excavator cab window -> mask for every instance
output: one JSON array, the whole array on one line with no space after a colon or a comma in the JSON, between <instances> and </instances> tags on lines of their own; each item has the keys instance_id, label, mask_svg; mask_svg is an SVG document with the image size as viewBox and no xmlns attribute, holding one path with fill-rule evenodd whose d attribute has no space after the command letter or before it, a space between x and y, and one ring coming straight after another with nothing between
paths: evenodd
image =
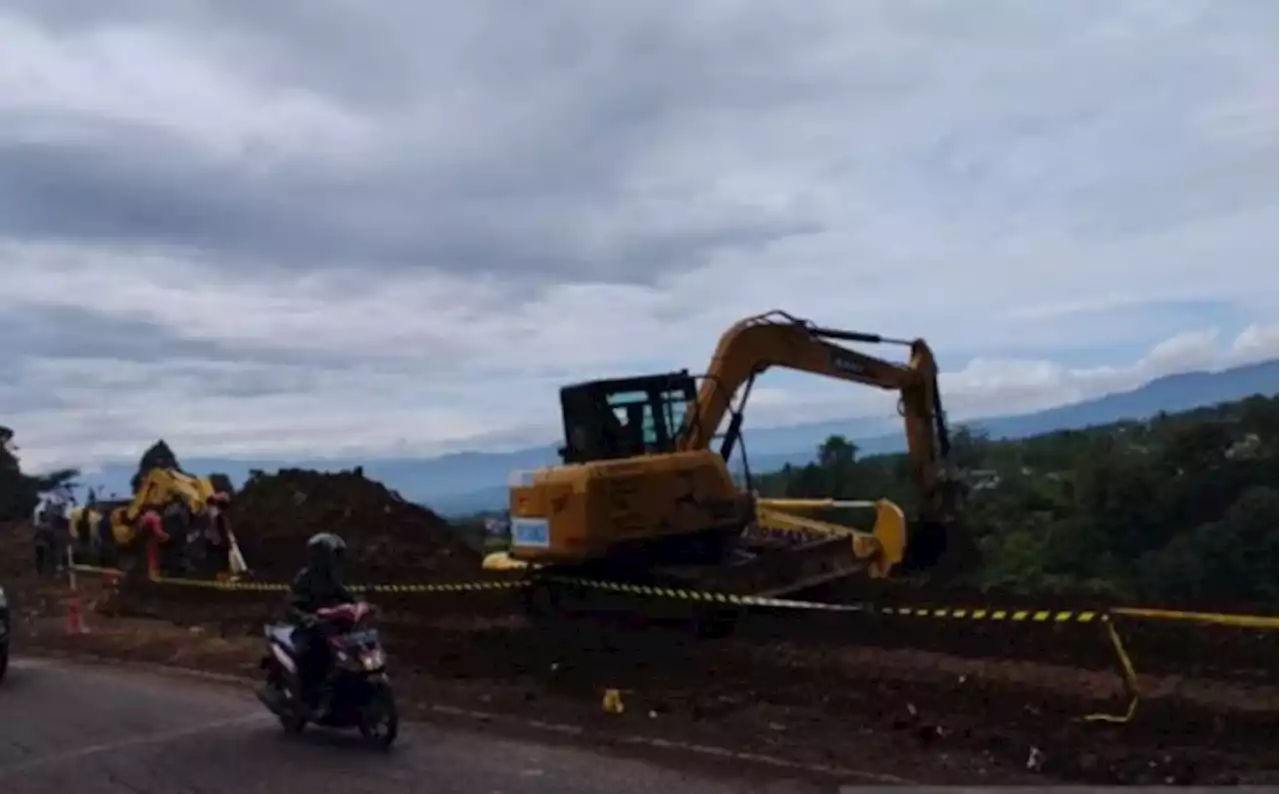
<instances>
[{"instance_id":1,"label":"excavator cab window","mask_svg":"<svg viewBox=\"0 0 1280 794\"><path fill-rule=\"evenodd\" d=\"M688 406L696 399L696 383L686 371L667 374L586 382L562 388L561 399L566 445L559 450L564 463L577 463L675 451L675 439Z\"/></svg>"}]
</instances>

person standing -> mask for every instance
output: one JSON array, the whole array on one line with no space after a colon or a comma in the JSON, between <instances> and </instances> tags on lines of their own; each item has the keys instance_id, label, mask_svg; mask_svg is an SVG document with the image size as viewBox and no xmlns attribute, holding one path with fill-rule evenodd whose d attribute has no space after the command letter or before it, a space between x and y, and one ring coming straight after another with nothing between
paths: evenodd
<instances>
[{"instance_id":1,"label":"person standing","mask_svg":"<svg viewBox=\"0 0 1280 794\"><path fill-rule=\"evenodd\" d=\"M60 505L52 497L43 496L39 501L33 514L33 539L35 568L37 576L43 577L53 572L57 566L57 562L54 558L57 541L58 520L63 512Z\"/></svg>"}]
</instances>

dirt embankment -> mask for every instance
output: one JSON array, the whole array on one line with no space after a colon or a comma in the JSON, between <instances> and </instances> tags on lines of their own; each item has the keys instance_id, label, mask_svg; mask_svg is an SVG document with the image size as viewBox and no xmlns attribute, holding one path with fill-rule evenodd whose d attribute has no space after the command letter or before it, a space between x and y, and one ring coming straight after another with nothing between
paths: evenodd
<instances>
[{"instance_id":1,"label":"dirt embankment","mask_svg":"<svg viewBox=\"0 0 1280 794\"><path fill-rule=\"evenodd\" d=\"M472 580L479 577L481 558L444 519L428 509L407 501L380 483L365 478L359 470L330 473L286 468L276 473L253 477L235 498L229 515L250 568L263 580L288 580L304 563L305 540L317 532L335 532L348 543L348 579L353 582L416 582Z\"/></svg>"},{"instance_id":2,"label":"dirt embankment","mask_svg":"<svg viewBox=\"0 0 1280 794\"><path fill-rule=\"evenodd\" d=\"M6 580L31 574L34 570L35 556L31 523L26 521L15 521L13 522L0 522L0 586Z\"/></svg>"}]
</instances>

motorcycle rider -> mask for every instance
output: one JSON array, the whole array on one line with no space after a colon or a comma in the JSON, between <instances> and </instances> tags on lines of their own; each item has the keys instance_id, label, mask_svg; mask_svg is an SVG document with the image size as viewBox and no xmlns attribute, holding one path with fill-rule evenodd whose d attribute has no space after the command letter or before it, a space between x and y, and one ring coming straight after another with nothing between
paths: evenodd
<instances>
[{"instance_id":1,"label":"motorcycle rider","mask_svg":"<svg viewBox=\"0 0 1280 794\"><path fill-rule=\"evenodd\" d=\"M357 600L342 582L342 565L346 544L337 534L326 532L313 535L306 545L308 564L295 577L290 588L290 620L296 624L293 636L299 667L297 694L301 703L315 714L323 713L327 674L330 661L327 637L316 615L320 609L353 603Z\"/></svg>"}]
</instances>

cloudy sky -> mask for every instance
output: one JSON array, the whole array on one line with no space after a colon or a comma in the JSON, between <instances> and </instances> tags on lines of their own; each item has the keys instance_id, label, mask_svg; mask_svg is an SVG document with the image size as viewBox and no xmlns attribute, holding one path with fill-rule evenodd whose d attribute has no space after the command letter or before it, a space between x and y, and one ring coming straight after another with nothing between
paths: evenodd
<instances>
[{"instance_id":1,"label":"cloudy sky","mask_svg":"<svg viewBox=\"0 0 1280 794\"><path fill-rule=\"evenodd\" d=\"M526 445L557 433L556 387L566 381L684 366L702 369L721 329L742 316L780 307L827 325L930 339L941 357L952 415L962 417L1039 408L1130 386L1157 375L1277 355L1277 6L1274 0L1115 0L939 2L844 0L467 1L0 0L0 423L14 426L28 466L137 457L143 444L163 434L182 455L311 456L340 448L372 457ZM883 395L812 378L774 373L761 381L753 425L891 412Z\"/></svg>"}]
</instances>

